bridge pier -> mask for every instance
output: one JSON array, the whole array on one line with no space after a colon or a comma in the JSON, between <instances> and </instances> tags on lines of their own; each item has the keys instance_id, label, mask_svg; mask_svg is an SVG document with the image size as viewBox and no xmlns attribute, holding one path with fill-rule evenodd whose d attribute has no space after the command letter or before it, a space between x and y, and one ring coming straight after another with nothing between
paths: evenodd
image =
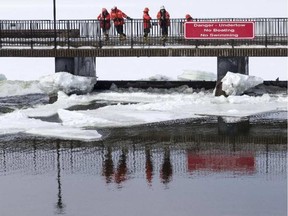
<instances>
[{"instance_id":1,"label":"bridge pier","mask_svg":"<svg viewBox=\"0 0 288 216\"><path fill-rule=\"evenodd\" d=\"M244 56L246 57L217 57L217 80L219 81L225 76L228 71L232 72L237 73L248 75L249 73L249 65L248 56Z\"/></svg>"},{"instance_id":2,"label":"bridge pier","mask_svg":"<svg viewBox=\"0 0 288 216\"><path fill-rule=\"evenodd\" d=\"M94 57L67 57L69 58L61 57L56 57L55 60L55 72L68 72L74 75L89 77L96 77L96 58Z\"/></svg>"}]
</instances>

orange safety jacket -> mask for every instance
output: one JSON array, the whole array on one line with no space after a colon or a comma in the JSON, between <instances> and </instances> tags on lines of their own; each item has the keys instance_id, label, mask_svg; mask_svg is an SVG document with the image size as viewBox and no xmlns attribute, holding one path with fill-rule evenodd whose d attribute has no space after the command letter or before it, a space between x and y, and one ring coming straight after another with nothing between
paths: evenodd
<instances>
[{"instance_id":1,"label":"orange safety jacket","mask_svg":"<svg viewBox=\"0 0 288 216\"><path fill-rule=\"evenodd\" d=\"M111 10L111 15L110 13L111 18L113 21L115 26L122 25L125 23L124 20L124 18L127 18L127 15L125 13L118 9L114 10Z\"/></svg>"},{"instance_id":2,"label":"orange safety jacket","mask_svg":"<svg viewBox=\"0 0 288 216\"><path fill-rule=\"evenodd\" d=\"M100 19L100 27L103 28L108 29L106 30L110 29L110 15L107 11L107 13L103 12L102 13L101 12L97 18L99 21Z\"/></svg>"},{"instance_id":3,"label":"orange safety jacket","mask_svg":"<svg viewBox=\"0 0 288 216\"><path fill-rule=\"evenodd\" d=\"M143 17L143 21L144 29L151 28L151 19L150 15L146 12L144 12Z\"/></svg>"}]
</instances>

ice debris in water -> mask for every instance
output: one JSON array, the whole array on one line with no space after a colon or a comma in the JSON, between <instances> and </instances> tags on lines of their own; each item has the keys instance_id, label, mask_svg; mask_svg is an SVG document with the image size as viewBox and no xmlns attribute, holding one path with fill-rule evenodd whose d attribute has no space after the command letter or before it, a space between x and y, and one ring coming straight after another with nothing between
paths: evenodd
<instances>
[{"instance_id":1,"label":"ice debris in water","mask_svg":"<svg viewBox=\"0 0 288 216\"><path fill-rule=\"evenodd\" d=\"M222 83L222 89L228 96L231 95L240 95L244 93L245 91L262 83L263 83L263 79L262 78L253 76L245 75L237 73L227 72L227 73L223 78L221 81Z\"/></svg>"},{"instance_id":2,"label":"ice debris in water","mask_svg":"<svg viewBox=\"0 0 288 216\"><path fill-rule=\"evenodd\" d=\"M7 80L6 76L4 74L0 74L0 81L5 80Z\"/></svg>"},{"instance_id":3,"label":"ice debris in water","mask_svg":"<svg viewBox=\"0 0 288 216\"><path fill-rule=\"evenodd\" d=\"M46 76L40 78L39 84L39 88L45 93L50 95L55 94L59 91L62 91L67 94L84 94L89 93L93 90L94 86L96 83L96 77L86 77L73 75L69 73L65 72L58 72L54 74Z\"/></svg>"}]
</instances>

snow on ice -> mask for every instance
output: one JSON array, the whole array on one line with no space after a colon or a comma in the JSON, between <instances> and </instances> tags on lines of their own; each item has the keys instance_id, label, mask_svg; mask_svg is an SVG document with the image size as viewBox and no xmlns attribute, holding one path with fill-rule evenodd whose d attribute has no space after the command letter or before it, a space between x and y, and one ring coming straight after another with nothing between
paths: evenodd
<instances>
[{"instance_id":1,"label":"snow on ice","mask_svg":"<svg viewBox=\"0 0 288 216\"><path fill-rule=\"evenodd\" d=\"M188 70L184 70L184 72L176 77L180 80L188 81L190 80L205 81L216 81L217 78L215 73L208 72L202 71L196 71Z\"/></svg>"},{"instance_id":2,"label":"snow on ice","mask_svg":"<svg viewBox=\"0 0 288 216\"><path fill-rule=\"evenodd\" d=\"M67 94L74 94L72 93L83 94L90 93L93 89L93 88L96 83L96 77L90 77L76 76L66 72L58 72L52 75L48 75L41 78L40 79L39 84L39 88L45 93L49 95L54 94L55 94L59 91L62 91Z\"/></svg>"},{"instance_id":3,"label":"snow on ice","mask_svg":"<svg viewBox=\"0 0 288 216\"><path fill-rule=\"evenodd\" d=\"M240 117L247 116L263 112L274 111L287 111L287 94L272 95L266 94L258 97L245 95L240 96L236 95L248 88L257 84L260 80L246 76L244 77L238 74L229 74L223 81L230 96L228 97L221 96L216 98L211 91L206 91L196 92L191 88L183 86L176 89L163 90L155 89L142 90L140 89L127 89L129 90L118 89L115 85L113 90L109 90L102 92L92 92L90 94L82 95L71 94L75 89L83 91L82 86L89 85L95 81L78 78L68 74L60 73L43 78L41 82L44 87L46 93L49 93L58 91L58 99L54 104L39 105L25 109L20 109L8 114L4 114L0 115L0 134L24 133L47 137L58 137L64 139L76 139L89 141L100 139L102 135L97 132L97 128L112 127L119 127L173 120L193 118L197 118L209 115ZM109 102L106 106L95 109L88 110L67 110L67 108L77 105L87 105L91 103L102 103ZM43 121L32 117L48 117L56 114L61 118L61 123ZM85 130L85 127L92 127L96 130ZM88 88L86 92L90 92Z\"/></svg>"},{"instance_id":4,"label":"snow on ice","mask_svg":"<svg viewBox=\"0 0 288 216\"><path fill-rule=\"evenodd\" d=\"M258 85L263 83L263 79L258 77L245 75L237 73L227 72L227 74L223 77L221 81L222 83L222 90L225 91L226 95L238 95L242 94L247 90Z\"/></svg>"}]
</instances>

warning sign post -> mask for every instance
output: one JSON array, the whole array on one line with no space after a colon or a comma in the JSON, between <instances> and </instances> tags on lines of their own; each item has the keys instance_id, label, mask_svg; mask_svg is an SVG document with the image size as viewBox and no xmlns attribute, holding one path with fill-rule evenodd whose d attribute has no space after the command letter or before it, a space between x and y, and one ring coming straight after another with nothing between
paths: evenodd
<instances>
[{"instance_id":1,"label":"warning sign post","mask_svg":"<svg viewBox=\"0 0 288 216\"><path fill-rule=\"evenodd\" d=\"M254 32L254 22L236 22L232 21L234 22L186 22L184 25L184 37L187 39L252 39L255 37Z\"/></svg>"}]
</instances>

